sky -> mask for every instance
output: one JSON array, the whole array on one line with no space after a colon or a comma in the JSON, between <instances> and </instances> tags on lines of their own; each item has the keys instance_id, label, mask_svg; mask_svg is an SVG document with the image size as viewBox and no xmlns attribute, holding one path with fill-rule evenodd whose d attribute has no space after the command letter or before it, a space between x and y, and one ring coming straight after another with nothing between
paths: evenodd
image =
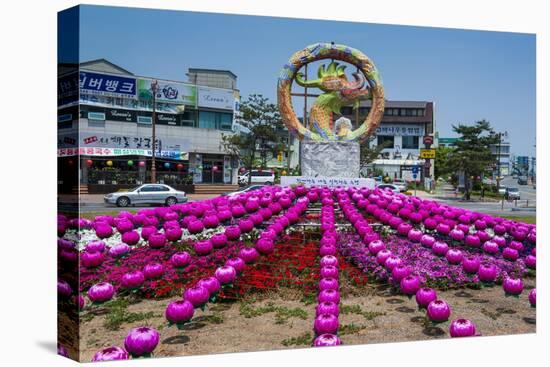
<instances>
[{"instance_id":1,"label":"sky","mask_svg":"<svg viewBox=\"0 0 550 367\"><path fill-rule=\"evenodd\" d=\"M80 19L80 62L104 58L138 75L180 81L187 81L186 71L190 67L230 70L238 76L237 85L244 101L249 94L262 94L275 103L277 78L282 67L293 53L313 43L331 41L361 50L376 64L383 81L386 98L390 100L434 101L436 128L440 137L455 137L451 126L461 123L470 124L483 119L488 120L497 132L508 132L512 154L535 156L536 104L536 39L534 34L526 34L345 22L158 10L93 6L81 6Z\"/></svg>"}]
</instances>

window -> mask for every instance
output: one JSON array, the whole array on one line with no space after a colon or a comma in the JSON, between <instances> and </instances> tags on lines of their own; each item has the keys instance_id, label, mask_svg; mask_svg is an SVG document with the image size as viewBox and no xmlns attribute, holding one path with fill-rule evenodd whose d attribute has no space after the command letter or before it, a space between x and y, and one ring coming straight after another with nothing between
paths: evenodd
<instances>
[{"instance_id":1,"label":"window","mask_svg":"<svg viewBox=\"0 0 550 367\"><path fill-rule=\"evenodd\" d=\"M152 185L147 185L149 186L145 186L140 189L140 192L152 192L156 191L156 186Z\"/></svg>"},{"instance_id":2,"label":"window","mask_svg":"<svg viewBox=\"0 0 550 367\"><path fill-rule=\"evenodd\" d=\"M417 109L417 115L420 116L424 116L424 109Z\"/></svg>"},{"instance_id":3,"label":"window","mask_svg":"<svg viewBox=\"0 0 550 367\"><path fill-rule=\"evenodd\" d=\"M419 137L417 136L402 136L402 148L405 149L418 149L419 147Z\"/></svg>"},{"instance_id":4,"label":"window","mask_svg":"<svg viewBox=\"0 0 550 367\"><path fill-rule=\"evenodd\" d=\"M203 128L214 129L216 128L216 116L215 112L208 112L202 111L200 112L199 113L199 128Z\"/></svg>"},{"instance_id":5,"label":"window","mask_svg":"<svg viewBox=\"0 0 550 367\"><path fill-rule=\"evenodd\" d=\"M103 112L88 112L88 120L103 121L105 121L105 113Z\"/></svg>"},{"instance_id":6,"label":"window","mask_svg":"<svg viewBox=\"0 0 550 367\"><path fill-rule=\"evenodd\" d=\"M156 191L162 192L166 192L169 191L169 188L165 186L159 185L156 186Z\"/></svg>"},{"instance_id":7,"label":"window","mask_svg":"<svg viewBox=\"0 0 550 367\"><path fill-rule=\"evenodd\" d=\"M392 136L378 135L377 139L377 143L378 145L385 144L386 146L386 148L394 148L394 136Z\"/></svg>"},{"instance_id":8,"label":"window","mask_svg":"<svg viewBox=\"0 0 550 367\"><path fill-rule=\"evenodd\" d=\"M230 130L232 129L233 115L228 113L220 113L218 114L219 120L219 129L222 130Z\"/></svg>"},{"instance_id":9,"label":"window","mask_svg":"<svg viewBox=\"0 0 550 367\"><path fill-rule=\"evenodd\" d=\"M232 126L233 116L231 113L211 112L207 111L199 111L199 128L204 128L225 130L232 131Z\"/></svg>"}]
</instances>

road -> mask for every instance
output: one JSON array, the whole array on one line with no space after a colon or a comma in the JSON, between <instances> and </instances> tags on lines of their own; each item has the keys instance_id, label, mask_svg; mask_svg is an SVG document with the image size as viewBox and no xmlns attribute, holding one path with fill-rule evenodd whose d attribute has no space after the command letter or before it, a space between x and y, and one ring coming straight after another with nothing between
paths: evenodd
<instances>
[{"instance_id":1,"label":"road","mask_svg":"<svg viewBox=\"0 0 550 367\"><path fill-rule=\"evenodd\" d=\"M518 185L516 181L511 176L502 179L502 185L509 187L519 187L521 200L517 202L510 202L506 201L503 203L499 200L485 201L473 200L467 201L461 199L460 195L455 197L454 188L449 184L445 184L439 185L434 194L432 195L419 191L418 195L423 198L436 200L442 203L453 206L464 208L470 210L494 215L515 216L521 216L536 217L536 190L530 185Z\"/></svg>"},{"instance_id":2,"label":"road","mask_svg":"<svg viewBox=\"0 0 550 367\"><path fill-rule=\"evenodd\" d=\"M422 198L436 200L442 203L453 206L460 207L470 210L494 215L515 216L525 216L532 217L536 216L535 205L536 207L536 190L530 185L518 185L516 180L511 177L507 177L502 181L502 185L509 187L519 187L521 199L518 203L505 201L503 206L502 201L480 201L476 200L468 201L461 200L460 197L455 197L454 191L451 185L447 184L439 185L435 193L431 194L421 191L417 192L418 196ZM79 210L83 213L109 213L132 209L138 209L141 207L121 208L114 206L106 206L103 202L103 195L82 195ZM189 201L194 201L203 200L212 197L216 195L203 195L189 194ZM78 210L75 204L60 206L60 210L76 212ZM529 208L525 208L527 203L526 200L529 200Z\"/></svg>"},{"instance_id":3,"label":"road","mask_svg":"<svg viewBox=\"0 0 550 367\"><path fill-rule=\"evenodd\" d=\"M519 189L520 193L521 200L527 200L531 201L536 202L536 191L531 184L529 185L518 185L517 180L512 178L512 176L507 176L501 181L501 185L505 186L506 187L516 187Z\"/></svg>"}]
</instances>

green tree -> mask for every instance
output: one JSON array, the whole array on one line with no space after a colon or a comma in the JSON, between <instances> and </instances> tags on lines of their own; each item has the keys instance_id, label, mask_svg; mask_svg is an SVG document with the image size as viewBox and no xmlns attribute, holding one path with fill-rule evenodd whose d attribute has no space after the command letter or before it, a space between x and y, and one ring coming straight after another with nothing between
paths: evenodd
<instances>
[{"instance_id":1,"label":"green tree","mask_svg":"<svg viewBox=\"0 0 550 367\"><path fill-rule=\"evenodd\" d=\"M390 142L385 142L371 147L371 142L376 139L376 136L371 136L363 142L360 146L360 169L361 171L380 156L381 152L391 144Z\"/></svg>"},{"instance_id":2,"label":"green tree","mask_svg":"<svg viewBox=\"0 0 550 367\"><path fill-rule=\"evenodd\" d=\"M455 148L449 147L441 146L436 149L436 156L434 165L435 175L436 179L441 177L446 178L450 175L457 173L453 168L450 163L450 157L454 149Z\"/></svg>"},{"instance_id":3,"label":"green tree","mask_svg":"<svg viewBox=\"0 0 550 367\"><path fill-rule=\"evenodd\" d=\"M253 94L248 97L247 101L243 102L240 107L240 111L242 115L238 122L247 131L238 133L222 135L222 148L230 155L237 158L249 171L254 167L265 168L267 161L267 153L279 151L283 149L279 132L283 130L283 123L276 105L272 103L266 98L259 94ZM251 177L249 174L249 185L251 181Z\"/></svg>"},{"instance_id":4,"label":"green tree","mask_svg":"<svg viewBox=\"0 0 550 367\"><path fill-rule=\"evenodd\" d=\"M453 125L453 131L460 136L455 145L455 149L449 153L449 165L456 171L460 171L464 172L465 178L465 198L469 201L471 194L471 177L481 176L495 161L490 149L491 144L496 144L498 141L498 136L494 131L487 120L477 121L474 125Z\"/></svg>"}]
</instances>

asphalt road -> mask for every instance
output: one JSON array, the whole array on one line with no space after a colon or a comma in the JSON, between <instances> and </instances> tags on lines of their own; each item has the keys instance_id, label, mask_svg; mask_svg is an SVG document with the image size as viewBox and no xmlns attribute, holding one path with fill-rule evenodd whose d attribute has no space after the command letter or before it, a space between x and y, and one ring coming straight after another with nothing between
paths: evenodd
<instances>
[{"instance_id":1,"label":"asphalt road","mask_svg":"<svg viewBox=\"0 0 550 367\"><path fill-rule=\"evenodd\" d=\"M506 187L516 187L518 188L520 192L520 196L521 200L537 201L536 200L536 191L533 187L532 184L526 185L518 185L517 180L512 178L512 176L509 176L504 178L501 182L502 185Z\"/></svg>"},{"instance_id":2,"label":"asphalt road","mask_svg":"<svg viewBox=\"0 0 550 367\"><path fill-rule=\"evenodd\" d=\"M446 204L493 215L520 216L536 216L535 206L536 204L536 190L530 185L518 185L517 181L510 176L502 180L502 185L509 187L518 187L520 191L520 195L521 199L518 203L505 201L503 206L500 201L496 202L464 201L454 196L454 191L450 185L444 185L438 189L434 195L430 195L423 192L418 192L419 197L433 199ZM131 209L137 209L148 206L124 208L119 208L115 206L108 206L103 203L102 195L89 195L81 201L80 212L87 213L95 213L116 212ZM73 211L77 210L75 205L62 205L59 209L67 211ZM190 201L206 199L208 197L193 197L191 193L189 196ZM526 200L529 200L529 208L525 208L526 204Z\"/></svg>"}]
</instances>

